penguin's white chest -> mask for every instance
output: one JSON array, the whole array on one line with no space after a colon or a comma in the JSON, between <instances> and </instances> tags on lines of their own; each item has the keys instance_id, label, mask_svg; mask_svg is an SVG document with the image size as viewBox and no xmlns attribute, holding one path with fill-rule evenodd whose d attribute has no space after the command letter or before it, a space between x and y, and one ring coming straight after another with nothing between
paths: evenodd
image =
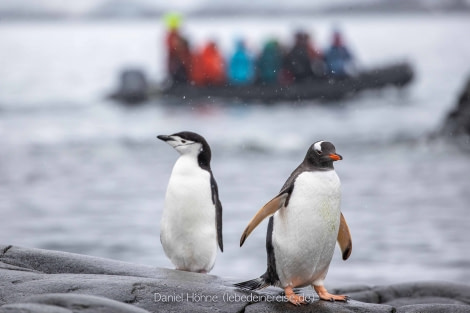
<instances>
[{"instance_id":1,"label":"penguin's white chest","mask_svg":"<svg viewBox=\"0 0 470 313\"><path fill-rule=\"evenodd\" d=\"M324 279L333 255L339 227L340 217L341 187L340 181L335 170L325 171L304 172L297 177L288 205L280 210L274 215L273 236L273 244L278 275L283 287L290 285L294 287L305 286Z\"/></svg>"},{"instance_id":2,"label":"penguin's white chest","mask_svg":"<svg viewBox=\"0 0 470 313\"><path fill-rule=\"evenodd\" d=\"M212 197L209 172L200 168L197 163L197 159L191 156L182 155L177 161L174 166L167 189L164 208L161 223L161 241L166 254L178 269L193 271L210 271L215 263L217 244L215 217L215 207L212 201Z\"/></svg>"}]
</instances>

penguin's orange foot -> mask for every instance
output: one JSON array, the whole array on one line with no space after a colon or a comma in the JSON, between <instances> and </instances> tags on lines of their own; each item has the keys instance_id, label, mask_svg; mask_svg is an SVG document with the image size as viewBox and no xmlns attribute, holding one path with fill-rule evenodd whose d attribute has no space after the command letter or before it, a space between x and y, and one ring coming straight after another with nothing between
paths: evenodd
<instances>
[{"instance_id":1,"label":"penguin's orange foot","mask_svg":"<svg viewBox=\"0 0 470 313\"><path fill-rule=\"evenodd\" d=\"M285 287L284 289L287 300L291 303L297 306L299 306L302 304L306 304L305 297L303 296L298 295L293 291L292 287Z\"/></svg>"},{"instance_id":2,"label":"penguin's orange foot","mask_svg":"<svg viewBox=\"0 0 470 313\"><path fill-rule=\"evenodd\" d=\"M346 302L349 300L349 296L343 295L338 295L330 294L326 289L324 286L314 286L314 288L321 300L332 301L330 302L338 301L342 301Z\"/></svg>"}]
</instances>

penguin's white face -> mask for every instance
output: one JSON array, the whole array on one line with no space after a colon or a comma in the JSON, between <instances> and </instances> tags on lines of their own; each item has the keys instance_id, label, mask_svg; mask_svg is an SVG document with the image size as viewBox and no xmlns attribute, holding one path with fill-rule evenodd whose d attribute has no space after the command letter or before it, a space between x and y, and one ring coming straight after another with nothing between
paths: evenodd
<instances>
[{"instance_id":1,"label":"penguin's white face","mask_svg":"<svg viewBox=\"0 0 470 313\"><path fill-rule=\"evenodd\" d=\"M179 137L181 136L171 135L173 136L168 136L165 140L166 142L182 155L194 155L196 158L202 149L202 145L201 143L186 139Z\"/></svg>"},{"instance_id":2,"label":"penguin's white face","mask_svg":"<svg viewBox=\"0 0 470 313\"><path fill-rule=\"evenodd\" d=\"M323 153L322 152L322 148L321 146L324 141L318 141L316 142L315 142L313 146L316 153L317 152L319 154Z\"/></svg>"}]
</instances>

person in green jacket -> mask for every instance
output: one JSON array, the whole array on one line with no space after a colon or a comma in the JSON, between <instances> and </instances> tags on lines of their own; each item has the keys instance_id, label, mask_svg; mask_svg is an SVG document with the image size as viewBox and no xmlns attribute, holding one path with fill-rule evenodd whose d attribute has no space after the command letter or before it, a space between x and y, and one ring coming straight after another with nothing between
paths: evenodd
<instances>
[{"instance_id":1,"label":"person in green jacket","mask_svg":"<svg viewBox=\"0 0 470 313\"><path fill-rule=\"evenodd\" d=\"M257 82L261 84L278 84L282 74L283 57L283 53L281 48L277 40L271 39L265 43L261 53L258 58L256 63L257 73Z\"/></svg>"}]
</instances>

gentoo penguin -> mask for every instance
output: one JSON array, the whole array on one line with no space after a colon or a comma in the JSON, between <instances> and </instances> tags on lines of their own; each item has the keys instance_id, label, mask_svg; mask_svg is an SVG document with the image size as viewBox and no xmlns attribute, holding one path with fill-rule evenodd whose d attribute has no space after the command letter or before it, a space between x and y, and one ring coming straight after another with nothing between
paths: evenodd
<instances>
[{"instance_id":1,"label":"gentoo penguin","mask_svg":"<svg viewBox=\"0 0 470 313\"><path fill-rule=\"evenodd\" d=\"M345 261L351 254L352 244L349 229L340 210L341 194L341 184L333 166L334 161L342 160L341 156L337 154L333 144L326 141L318 141L311 145L303 161L289 177L278 195L261 208L248 224L241 237L240 247L261 221L270 216L267 233L266 245L267 255L267 271L259 278L234 285L247 290L258 290L271 285L284 288L285 294L288 300L295 305L305 304L305 299L294 293L293 288L311 285L322 300L338 301L347 301L349 296L329 294L323 284L334 252L335 243L337 240L342 251L342 256Z\"/></svg>"},{"instance_id":2,"label":"gentoo penguin","mask_svg":"<svg viewBox=\"0 0 470 313\"><path fill-rule=\"evenodd\" d=\"M204 138L198 134L191 132L185 131L169 135L160 135L156 137L164 141L174 148L180 155L174 166L168 183L161 222L161 228L160 239L166 255L178 270L207 273L212 269L215 263L218 245L223 253L222 224L222 207L218 193L218 186L210 168L211 154L210 147Z\"/></svg>"}]
</instances>

